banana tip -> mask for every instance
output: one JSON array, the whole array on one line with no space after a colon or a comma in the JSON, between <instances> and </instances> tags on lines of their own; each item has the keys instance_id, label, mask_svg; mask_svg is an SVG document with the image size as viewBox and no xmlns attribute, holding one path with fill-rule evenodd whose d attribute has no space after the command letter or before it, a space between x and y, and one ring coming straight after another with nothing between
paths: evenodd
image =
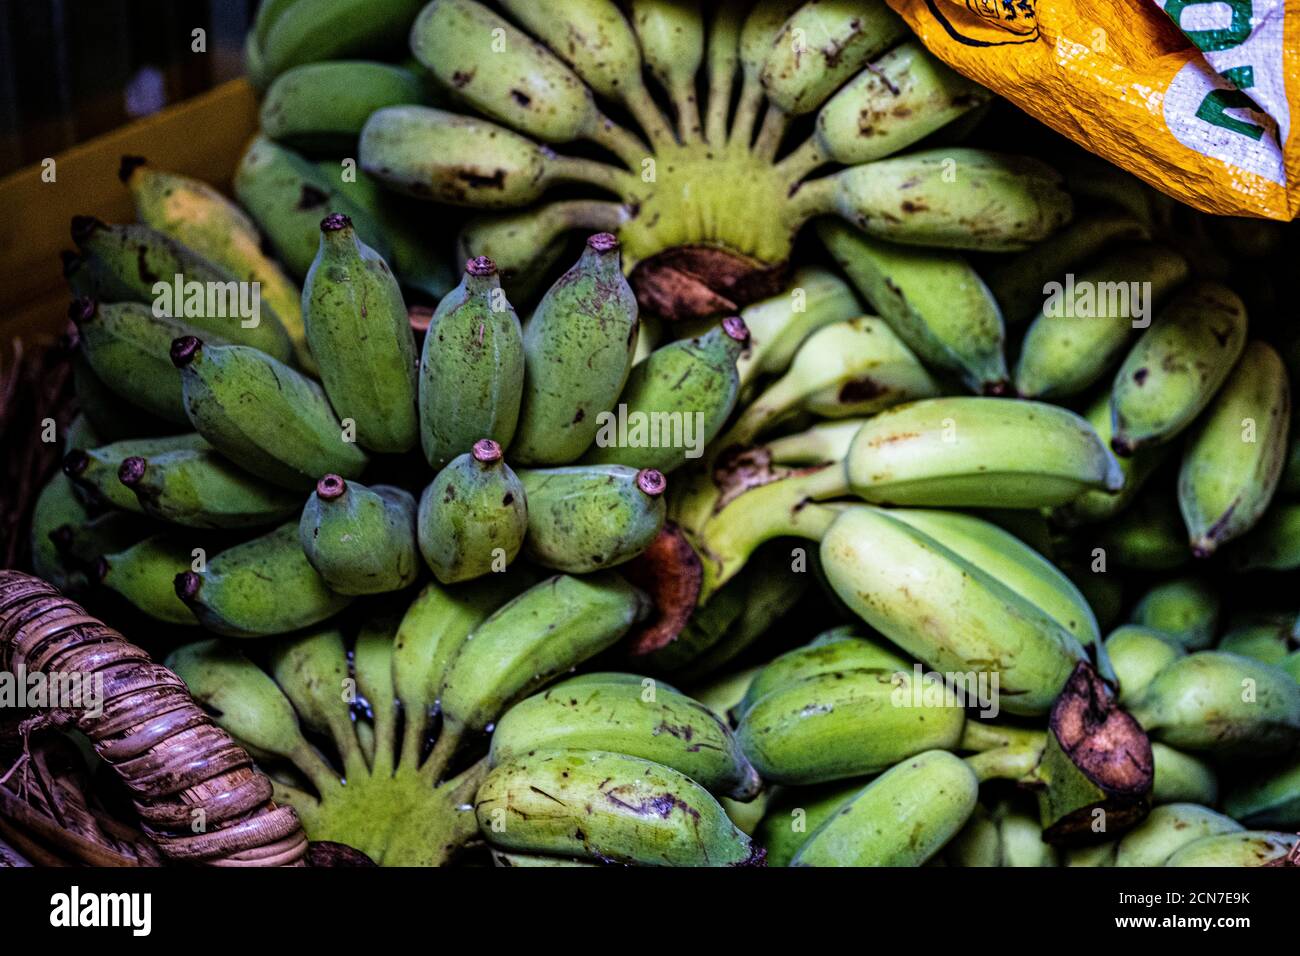
<instances>
[{"instance_id":1,"label":"banana tip","mask_svg":"<svg viewBox=\"0 0 1300 956\"><path fill-rule=\"evenodd\" d=\"M107 227L103 221L93 216L79 216L72 217L71 224L71 235L74 242L80 244L90 238L96 231Z\"/></svg>"},{"instance_id":2,"label":"banana tip","mask_svg":"<svg viewBox=\"0 0 1300 956\"><path fill-rule=\"evenodd\" d=\"M124 459L118 470L118 476L120 483L128 487L133 487L139 483L144 476L147 466L146 458L138 456L130 456Z\"/></svg>"},{"instance_id":3,"label":"banana tip","mask_svg":"<svg viewBox=\"0 0 1300 956\"><path fill-rule=\"evenodd\" d=\"M738 316L731 316L724 319L722 323L723 330L726 335L737 342L744 343L748 341L749 337L749 331L742 317Z\"/></svg>"},{"instance_id":4,"label":"banana tip","mask_svg":"<svg viewBox=\"0 0 1300 956\"><path fill-rule=\"evenodd\" d=\"M323 232L335 232L352 227L352 221L347 215L340 213L332 213L324 218L321 222L320 227Z\"/></svg>"},{"instance_id":5,"label":"banana tip","mask_svg":"<svg viewBox=\"0 0 1300 956\"><path fill-rule=\"evenodd\" d=\"M68 305L68 318L78 326L94 317L97 310L97 304L94 299L82 296L75 299Z\"/></svg>"},{"instance_id":6,"label":"banana tip","mask_svg":"<svg viewBox=\"0 0 1300 956\"><path fill-rule=\"evenodd\" d=\"M173 340L170 349L170 357L174 367L183 368L190 364L194 358L202 348L203 343L197 336L183 336Z\"/></svg>"},{"instance_id":7,"label":"banana tip","mask_svg":"<svg viewBox=\"0 0 1300 956\"><path fill-rule=\"evenodd\" d=\"M125 184L129 182L135 171L148 163L144 157L136 155L125 155L121 157L118 173L118 176L121 182Z\"/></svg>"},{"instance_id":8,"label":"banana tip","mask_svg":"<svg viewBox=\"0 0 1300 956\"><path fill-rule=\"evenodd\" d=\"M469 259L466 263L465 270L467 274L477 277L489 277L497 273L497 267L494 261L490 258L486 256L477 256Z\"/></svg>"},{"instance_id":9,"label":"banana tip","mask_svg":"<svg viewBox=\"0 0 1300 956\"><path fill-rule=\"evenodd\" d=\"M1125 457L1131 457L1137 449L1131 440L1120 434L1117 434L1112 437L1110 444L1113 451L1118 455Z\"/></svg>"},{"instance_id":10,"label":"banana tip","mask_svg":"<svg viewBox=\"0 0 1300 956\"><path fill-rule=\"evenodd\" d=\"M94 562L93 571L94 579L96 583L102 583L106 577L110 569L110 564L106 557L101 556Z\"/></svg>"},{"instance_id":11,"label":"banana tip","mask_svg":"<svg viewBox=\"0 0 1300 956\"><path fill-rule=\"evenodd\" d=\"M89 462L89 457L83 450L74 450L64 457L62 468L65 474L71 477L76 477L84 472Z\"/></svg>"},{"instance_id":12,"label":"banana tip","mask_svg":"<svg viewBox=\"0 0 1300 956\"><path fill-rule=\"evenodd\" d=\"M193 600L198 594L201 584L201 580L198 574L192 571L178 573L174 579L174 591L183 602Z\"/></svg>"},{"instance_id":13,"label":"banana tip","mask_svg":"<svg viewBox=\"0 0 1300 956\"><path fill-rule=\"evenodd\" d=\"M503 454L500 444L490 439L481 439L473 445L472 454L474 459L480 463L489 464L501 460Z\"/></svg>"},{"instance_id":14,"label":"banana tip","mask_svg":"<svg viewBox=\"0 0 1300 956\"><path fill-rule=\"evenodd\" d=\"M637 485L646 495L654 497L662 494L667 489L667 481L662 472L652 468L647 468L638 472L636 478Z\"/></svg>"},{"instance_id":15,"label":"banana tip","mask_svg":"<svg viewBox=\"0 0 1300 956\"><path fill-rule=\"evenodd\" d=\"M1217 549L1217 542L1207 536L1192 539L1190 543L1190 548L1193 556L1197 559L1203 560L1212 556Z\"/></svg>"},{"instance_id":16,"label":"banana tip","mask_svg":"<svg viewBox=\"0 0 1300 956\"><path fill-rule=\"evenodd\" d=\"M1003 379L995 380L982 383L982 394L991 397L1005 397L1009 396L1012 390L1011 385L1007 380Z\"/></svg>"},{"instance_id":17,"label":"banana tip","mask_svg":"<svg viewBox=\"0 0 1300 956\"><path fill-rule=\"evenodd\" d=\"M69 524L64 524L50 531L48 537L51 542L59 552L66 552L71 545L74 533L72 528Z\"/></svg>"},{"instance_id":18,"label":"banana tip","mask_svg":"<svg viewBox=\"0 0 1300 956\"><path fill-rule=\"evenodd\" d=\"M600 253L607 253L619 249L619 240L611 233L603 232L595 234L588 238L587 245L594 251Z\"/></svg>"},{"instance_id":19,"label":"banana tip","mask_svg":"<svg viewBox=\"0 0 1300 956\"><path fill-rule=\"evenodd\" d=\"M336 474L327 474L318 480L316 487L317 496L323 500L332 501L341 497L347 490L347 484L344 478Z\"/></svg>"}]
</instances>

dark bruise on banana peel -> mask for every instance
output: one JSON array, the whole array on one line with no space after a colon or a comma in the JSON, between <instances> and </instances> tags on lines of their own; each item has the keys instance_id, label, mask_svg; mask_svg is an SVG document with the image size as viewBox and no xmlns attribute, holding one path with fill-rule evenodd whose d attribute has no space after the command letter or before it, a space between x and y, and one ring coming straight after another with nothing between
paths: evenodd
<instances>
[{"instance_id":1,"label":"dark bruise on banana peel","mask_svg":"<svg viewBox=\"0 0 1300 956\"><path fill-rule=\"evenodd\" d=\"M634 658L649 654L673 642L687 625L697 605L702 585L703 569L700 557L680 527L669 520L648 547L623 567L623 574L633 585L642 589L651 599L655 609L647 621L633 628L623 644Z\"/></svg>"}]
</instances>

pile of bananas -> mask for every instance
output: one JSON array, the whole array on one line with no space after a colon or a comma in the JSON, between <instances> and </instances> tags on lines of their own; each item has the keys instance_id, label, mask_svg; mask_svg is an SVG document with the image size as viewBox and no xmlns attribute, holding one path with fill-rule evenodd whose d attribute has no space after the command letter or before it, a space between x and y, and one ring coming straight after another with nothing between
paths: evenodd
<instances>
[{"instance_id":1,"label":"pile of bananas","mask_svg":"<svg viewBox=\"0 0 1300 956\"><path fill-rule=\"evenodd\" d=\"M1287 251L1276 228L1204 220L1117 174L1063 157L1064 177L1039 160L962 147L991 96L926 53L880 0L549 1L265 0L248 46L250 72L263 91L262 127L235 172L234 197L131 157L121 167L138 223L72 222L70 344L81 413L64 436L65 464L38 498L31 545L38 574L148 628L196 699L254 756L314 840L347 844L381 865L435 865L489 855L497 865L1264 865L1295 858L1300 815L1300 613L1269 585L1300 566L1300 445L1289 414L1300 344L1253 282ZM214 290L257 290L254 313L233 315ZM801 227L816 219L806 257L792 253Z\"/></svg>"}]
</instances>

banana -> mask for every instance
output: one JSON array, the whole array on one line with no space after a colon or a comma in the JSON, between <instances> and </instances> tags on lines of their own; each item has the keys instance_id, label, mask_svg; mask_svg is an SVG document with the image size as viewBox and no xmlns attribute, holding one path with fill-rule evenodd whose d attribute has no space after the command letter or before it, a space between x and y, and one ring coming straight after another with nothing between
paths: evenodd
<instances>
[{"instance_id":1,"label":"banana","mask_svg":"<svg viewBox=\"0 0 1300 956\"><path fill-rule=\"evenodd\" d=\"M1185 529L1176 502L1164 489L1153 488L1137 498L1133 505L1113 520L1101 526L1100 543L1108 559L1125 568L1155 571L1175 570L1187 563L1191 555L1187 545Z\"/></svg>"},{"instance_id":2,"label":"banana","mask_svg":"<svg viewBox=\"0 0 1300 956\"><path fill-rule=\"evenodd\" d=\"M1085 649L1066 628L1001 581L883 509L857 505L839 513L821 539L822 567L832 588L864 621L912 656L940 672L972 676L991 671L999 681L997 701L1002 709L1014 714L1042 714L1050 707L1078 662L1086 658Z\"/></svg>"},{"instance_id":3,"label":"banana","mask_svg":"<svg viewBox=\"0 0 1300 956\"><path fill-rule=\"evenodd\" d=\"M621 10L610 0L566 0L562 3L539 3L534 0L502 0L500 6L528 32L542 41L601 97L633 103L644 93L641 51L628 21Z\"/></svg>"},{"instance_id":4,"label":"banana","mask_svg":"<svg viewBox=\"0 0 1300 956\"><path fill-rule=\"evenodd\" d=\"M644 759L672 768L714 793L744 800L755 797L762 781L746 759L729 727L709 709L684 695L656 686L647 689L640 683L623 680L601 683L588 680L575 685L566 681L518 703L501 718L493 734L489 759L494 766L519 760L536 750L606 750Z\"/></svg>"},{"instance_id":5,"label":"banana","mask_svg":"<svg viewBox=\"0 0 1300 956\"><path fill-rule=\"evenodd\" d=\"M1154 738L1176 748L1225 756L1248 754L1258 757L1288 752L1300 739L1300 686L1285 671L1252 659L1219 651L1202 651L1174 660L1163 668L1129 707L1130 712Z\"/></svg>"},{"instance_id":6,"label":"banana","mask_svg":"<svg viewBox=\"0 0 1300 956\"><path fill-rule=\"evenodd\" d=\"M533 466L566 464L575 460L591 445L600 427L600 413L613 407L627 380L636 346L638 309L636 298L621 270L618 239L603 232L589 238L580 260L546 292L524 329L526 372L522 410L511 453L520 463Z\"/></svg>"},{"instance_id":7,"label":"banana","mask_svg":"<svg viewBox=\"0 0 1300 956\"><path fill-rule=\"evenodd\" d=\"M1050 867L1059 865L1056 849L1045 842L1037 817L1005 802L1001 802L990 812L977 806L965 828L955 836L945 849L944 858L949 865L967 867Z\"/></svg>"},{"instance_id":8,"label":"banana","mask_svg":"<svg viewBox=\"0 0 1300 956\"><path fill-rule=\"evenodd\" d=\"M1205 837L1185 846L1170 857L1164 864L1168 867L1255 867L1276 864L1293 854L1300 837L1292 833L1250 830Z\"/></svg>"},{"instance_id":9,"label":"banana","mask_svg":"<svg viewBox=\"0 0 1300 956\"><path fill-rule=\"evenodd\" d=\"M540 751L494 768L477 791L475 810L483 837L495 847L522 852L573 856L623 864L681 866L724 866L763 865L763 851L731 823L722 807L705 789L673 769L637 757L600 751Z\"/></svg>"},{"instance_id":10,"label":"banana","mask_svg":"<svg viewBox=\"0 0 1300 956\"><path fill-rule=\"evenodd\" d=\"M203 332L210 332L230 342L256 348L281 361L290 361L293 346L283 324L270 305L252 296L261 287L243 284L254 291L245 294L240 278L224 270L163 233L141 224L108 225L92 217L78 216L72 222L72 238L84 256L95 259L100 270L112 279L102 291L109 300L150 304L158 313L185 313L172 316Z\"/></svg>"},{"instance_id":11,"label":"banana","mask_svg":"<svg viewBox=\"0 0 1300 956\"><path fill-rule=\"evenodd\" d=\"M469 635L446 672L440 698L447 733L458 735L485 730L513 703L616 642L648 609L645 596L613 573L577 578L561 574L533 586L495 612Z\"/></svg>"},{"instance_id":12,"label":"banana","mask_svg":"<svg viewBox=\"0 0 1300 956\"><path fill-rule=\"evenodd\" d=\"M80 525L89 519L89 514L77 496L69 478L61 472L55 472L42 487L33 506L29 542L33 572L65 593L72 594L83 589L87 583L85 574L66 567L52 536L60 527Z\"/></svg>"},{"instance_id":13,"label":"banana","mask_svg":"<svg viewBox=\"0 0 1300 956\"><path fill-rule=\"evenodd\" d=\"M853 440L867 418L850 418L819 423L804 431L782 436L768 441L765 447L773 464L786 466L817 465L840 461L847 457Z\"/></svg>"},{"instance_id":14,"label":"banana","mask_svg":"<svg viewBox=\"0 0 1300 956\"><path fill-rule=\"evenodd\" d=\"M827 220L817 223L817 233L831 255L857 289L894 331L928 366L956 373L971 390L998 393L1006 390L1008 375L1003 349L1004 326L998 305L976 272L958 253L898 246L865 235L846 223Z\"/></svg>"},{"instance_id":15,"label":"banana","mask_svg":"<svg viewBox=\"0 0 1300 956\"><path fill-rule=\"evenodd\" d=\"M764 780L787 785L806 785L878 773L899 762L927 750L954 748L960 739L966 716L961 706L945 699L944 686L928 687L910 672L881 669L857 669L818 674L775 688L756 701L742 717L736 735L742 749Z\"/></svg>"},{"instance_id":16,"label":"banana","mask_svg":"<svg viewBox=\"0 0 1300 956\"><path fill-rule=\"evenodd\" d=\"M533 563L569 573L585 573L622 564L644 551L663 528L666 510L663 495L668 484L661 473L652 469L638 470L620 465L594 465L547 469L522 469L517 472L526 496L528 529L523 553Z\"/></svg>"},{"instance_id":17,"label":"banana","mask_svg":"<svg viewBox=\"0 0 1300 956\"><path fill-rule=\"evenodd\" d=\"M335 629L325 628L287 637L273 643L268 662L268 671L291 702L303 726L318 734L330 736L336 744L356 738L347 689L350 672L347 650L342 634Z\"/></svg>"},{"instance_id":18,"label":"banana","mask_svg":"<svg viewBox=\"0 0 1300 956\"><path fill-rule=\"evenodd\" d=\"M791 861L791 866L919 866L935 855L966 823L977 805L978 781L974 772L961 759L941 750L932 750L907 759L876 778L810 835Z\"/></svg>"},{"instance_id":19,"label":"banana","mask_svg":"<svg viewBox=\"0 0 1300 956\"><path fill-rule=\"evenodd\" d=\"M503 458L501 447L488 438L475 443L471 452L454 458L427 487L420 498L417 527L420 552L437 579L445 584L473 579L494 571L505 571L521 551L529 525L524 485Z\"/></svg>"},{"instance_id":20,"label":"banana","mask_svg":"<svg viewBox=\"0 0 1300 956\"><path fill-rule=\"evenodd\" d=\"M1249 657L1276 666L1282 665L1300 641L1300 620L1295 613L1278 613L1262 612L1236 617L1231 623L1229 630L1218 642L1217 649Z\"/></svg>"},{"instance_id":21,"label":"banana","mask_svg":"<svg viewBox=\"0 0 1300 956\"><path fill-rule=\"evenodd\" d=\"M353 598L331 591L303 554L296 522L290 522L265 535L233 547L211 558L202 572L188 571L175 576L176 594L188 605L203 626L216 633L234 637L254 637L286 633L319 623L347 606Z\"/></svg>"},{"instance_id":22,"label":"banana","mask_svg":"<svg viewBox=\"0 0 1300 956\"><path fill-rule=\"evenodd\" d=\"M1300 826L1300 762L1293 758L1287 762L1253 773L1234 783L1225 798L1224 811L1247 827L1270 827L1293 830Z\"/></svg>"},{"instance_id":23,"label":"banana","mask_svg":"<svg viewBox=\"0 0 1300 956\"><path fill-rule=\"evenodd\" d=\"M176 431L176 425L164 421L123 399L95 375L79 344L80 333L71 324L63 339L67 347L73 382L73 391L82 414L104 442L137 438L144 435L163 435Z\"/></svg>"},{"instance_id":24,"label":"banana","mask_svg":"<svg viewBox=\"0 0 1300 956\"><path fill-rule=\"evenodd\" d=\"M953 71L916 41L905 41L877 58L835 93L817 113L815 140L821 153L834 162L855 165L883 159L913 144L991 99L991 92Z\"/></svg>"},{"instance_id":25,"label":"banana","mask_svg":"<svg viewBox=\"0 0 1300 956\"><path fill-rule=\"evenodd\" d=\"M1198 281L1179 293L1152 326L1139 339L1117 371L1111 401L1114 429L1111 445L1121 455L1130 455L1144 447L1168 441L1185 429L1211 401L1240 357L1246 341L1247 319L1244 302L1225 285Z\"/></svg>"},{"instance_id":26,"label":"banana","mask_svg":"<svg viewBox=\"0 0 1300 956\"><path fill-rule=\"evenodd\" d=\"M495 264L484 256L468 260L461 283L439 303L426 334L419 364L419 413L421 441L426 459L436 471L467 451L479 440L491 440L506 450L515 434L523 391L525 359L520 321L501 288Z\"/></svg>"},{"instance_id":27,"label":"banana","mask_svg":"<svg viewBox=\"0 0 1300 956\"><path fill-rule=\"evenodd\" d=\"M630 0L630 18L647 67L675 105L680 139L688 143L701 141L703 134L696 96L696 78L705 56L705 24L701 8L685 0Z\"/></svg>"},{"instance_id":28,"label":"banana","mask_svg":"<svg viewBox=\"0 0 1300 956\"><path fill-rule=\"evenodd\" d=\"M203 449L210 446L195 432L162 438L128 439L90 450L74 449L64 457L63 472L77 487L86 490L92 502L139 514L145 513L132 491L119 481L119 472L126 459L133 457L145 457L177 451Z\"/></svg>"},{"instance_id":29,"label":"banana","mask_svg":"<svg viewBox=\"0 0 1300 956\"><path fill-rule=\"evenodd\" d=\"M137 608L157 620L172 624L193 626L199 623L194 614L178 597L173 586L173 578L189 569L195 559L195 541L171 533L149 537L125 550L102 556L96 564L95 572L100 584L118 593Z\"/></svg>"},{"instance_id":30,"label":"banana","mask_svg":"<svg viewBox=\"0 0 1300 956\"><path fill-rule=\"evenodd\" d=\"M1290 392L1287 373L1277 352L1264 342L1252 341L1193 433L1184 454L1178 481L1178 500L1194 555L1206 558L1222 544L1248 532L1263 515L1278 485L1285 456L1290 419Z\"/></svg>"},{"instance_id":31,"label":"banana","mask_svg":"<svg viewBox=\"0 0 1300 956\"><path fill-rule=\"evenodd\" d=\"M772 798L754 834L755 840L767 850L766 864L771 867L786 867L811 834L852 798L860 792L867 783L864 779L845 780L810 788L779 788Z\"/></svg>"},{"instance_id":32,"label":"banana","mask_svg":"<svg viewBox=\"0 0 1300 956\"><path fill-rule=\"evenodd\" d=\"M398 66L362 60L337 60L305 64L289 69L275 78L263 97L260 110L260 121L263 134L296 149L325 152L351 151L361 130L371 113L384 107L421 103L424 97L421 81L415 74Z\"/></svg>"},{"instance_id":33,"label":"banana","mask_svg":"<svg viewBox=\"0 0 1300 956\"><path fill-rule=\"evenodd\" d=\"M69 309L69 316L77 326L81 350L97 378L124 399L167 422L187 425L180 377L169 358L170 343L180 336L192 334L196 331L184 323L154 314L149 308L138 303L100 304L85 298L74 300ZM228 344L213 336L215 345Z\"/></svg>"},{"instance_id":34,"label":"banana","mask_svg":"<svg viewBox=\"0 0 1300 956\"><path fill-rule=\"evenodd\" d=\"M1072 217L1072 203L1058 173L1036 159L965 148L943 148L849 167L833 175L801 184L791 200L797 215L837 214L877 240L941 248L999 252L1020 250L1051 235Z\"/></svg>"},{"instance_id":35,"label":"banana","mask_svg":"<svg viewBox=\"0 0 1300 956\"><path fill-rule=\"evenodd\" d=\"M324 390L313 381L272 358L244 346L211 347L191 336L177 339L170 350L173 363L181 369L187 414L198 432L218 450L241 467L262 478L290 489L307 489L323 474L336 473L346 478L356 478L367 464L367 455L352 441L332 410Z\"/></svg>"},{"instance_id":36,"label":"banana","mask_svg":"<svg viewBox=\"0 0 1300 956\"><path fill-rule=\"evenodd\" d=\"M296 0L269 19L261 39L264 68L269 75L276 76L295 66L363 54L383 52L401 44L423 4L418 0Z\"/></svg>"},{"instance_id":37,"label":"banana","mask_svg":"<svg viewBox=\"0 0 1300 956\"><path fill-rule=\"evenodd\" d=\"M704 454L705 447L717 436L735 408L740 385L735 363L749 337L741 318L731 316L703 336L674 341L658 349L633 368L618 400L617 417L603 424L583 461L589 464L616 464L639 469L651 468L666 473ZM618 427L620 421L628 423L626 429Z\"/></svg>"},{"instance_id":38,"label":"banana","mask_svg":"<svg viewBox=\"0 0 1300 956\"><path fill-rule=\"evenodd\" d=\"M415 446L418 439L416 353L414 337L399 285L383 258L360 239L347 215L333 213L321 221L320 249L308 272L303 291L303 308L308 340L319 367L328 400L340 418L355 422L356 441L362 446L377 452L401 453Z\"/></svg>"},{"instance_id":39,"label":"banana","mask_svg":"<svg viewBox=\"0 0 1300 956\"><path fill-rule=\"evenodd\" d=\"M1184 647L1165 632L1139 625L1129 624L1115 629L1105 639L1105 647L1119 683L1120 702L1126 704L1139 697L1151 681L1166 665L1187 653Z\"/></svg>"},{"instance_id":40,"label":"banana","mask_svg":"<svg viewBox=\"0 0 1300 956\"><path fill-rule=\"evenodd\" d=\"M118 470L119 481L134 493L144 513L154 518L185 527L209 529L233 529L254 528L282 522L301 511L301 499L291 492L262 482L239 469L210 447L198 447L124 458Z\"/></svg>"},{"instance_id":41,"label":"banana","mask_svg":"<svg viewBox=\"0 0 1300 956\"><path fill-rule=\"evenodd\" d=\"M910 662L896 653L867 638L857 636L848 627L827 632L803 647L797 648L775 658L760 670L748 687L734 713L739 720L765 695L781 688L794 685L808 678L848 671L873 670L891 673L910 670Z\"/></svg>"},{"instance_id":42,"label":"banana","mask_svg":"<svg viewBox=\"0 0 1300 956\"><path fill-rule=\"evenodd\" d=\"M1274 571L1293 571L1300 567L1300 504L1288 502L1275 504L1253 529L1236 542L1229 552L1229 561L1233 569L1239 571L1265 570Z\"/></svg>"},{"instance_id":43,"label":"banana","mask_svg":"<svg viewBox=\"0 0 1300 956\"><path fill-rule=\"evenodd\" d=\"M416 501L408 491L389 485L365 486L331 474L321 477L303 509L298 526L299 541L307 559L331 591L344 595L378 594L402 589L416 582L419 570L416 536Z\"/></svg>"},{"instance_id":44,"label":"banana","mask_svg":"<svg viewBox=\"0 0 1300 956\"><path fill-rule=\"evenodd\" d=\"M750 445L767 430L801 411L826 418L867 416L900 403L939 395L941 387L882 319L863 317L826 325L807 337L795 354L788 371L748 405L719 443L719 448Z\"/></svg>"},{"instance_id":45,"label":"banana","mask_svg":"<svg viewBox=\"0 0 1300 956\"><path fill-rule=\"evenodd\" d=\"M1241 832L1247 829L1233 819L1203 806L1189 803L1172 803L1154 808L1145 820L1127 833L1118 841L1113 865L1121 867L1157 867L1166 865L1169 858L1184 847L1204 837Z\"/></svg>"},{"instance_id":46,"label":"banana","mask_svg":"<svg viewBox=\"0 0 1300 956\"><path fill-rule=\"evenodd\" d=\"M1152 741L1152 751L1155 773L1151 796L1152 805L1176 802L1193 802L1213 806L1218 803L1219 787L1216 772L1210 764L1195 756L1182 752L1157 741Z\"/></svg>"},{"instance_id":47,"label":"banana","mask_svg":"<svg viewBox=\"0 0 1300 956\"><path fill-rule=\"evenodd\" d=\"M330 213L344 214L352 220L361 239L387 260L390 256L384 231L367 210L348 199L328 176L301 155L259 134L249 142L235 171L233 183L236 198L265 234L278 259L291 274L301 280L306 276L320 248L320 221Z\"/></svg>"},{"instance_id":48,"label":"banana","mask_svg":"<svg viewBox=\"0 0 1300 956\"><path fill-rule=\"evenodd\" d=\"M907 35L907 27L886 4L877 0L813 0L797 8L778 30L767 49L760 76L764 92L773 105L785 114L800 115L815 110L842 84L882 52Z\"/></svg>"},{"instance_id":49,"label":"banana","mask_svg":"<svg viewBox=\"0 0 1300 956\"><path fill-rule=\"evenodd\" d=\"M98 558L105 554L123 551L161 530L152 523L125 511L111 510L90 518L56 527L49 535L63 567L93 574Z\"/></svg>"},{"instance_id":50,"label":"banana","mask_svg":"<svg viewBox=\"0 0 1300 956\"><path fill-rule=\"evenodd\" d=\"M262 250L258 227L240 207L204 182L180 174L153 169L140 157L124 157L119 173L132 195L140 221L182 244L239 280L259 285L261 299L272 309L292 342L296 362L308 372L315 368L308 350L302 317L301 294L296 284Z\"/></svg>"},{"instance_id":51,"label":"banana","mask_svg":"<svg viewBox=\"0 0 1300 956\"><path fill-rule=\"evenodd\" d=\"M516 211L493 213L472 218L463 227L457 240L456 251L461 261L480 256L492 259L497 267L501 282L508 295L518 301L530 301L565 252L569 232L580 228L589 232L593 229L616 230L621 222L620 217L603 215L604 205L580 200L563 200Z\"/></svg>"},{"instance_id":52,"label":"banana","mask_svg":"<svg viewBox=\"0 0 1300 956\"><path fill-rule=\"evenodd\" d=\"M1166 581L1153 587L1144 594L1132 611L1131 620L1134 624L1157 630L1187 650L1194 651L1209 647L1218 631L1221 607L1220 595L1205 578L1183 577Z\"/></svg>"},{"instance_id":53,"label":"banana","mask_svg":"<svg viewBox=\"0 0 1300 956\"><path fill-rule=\"evenodd\" d=\"M1048 294L1046 302L1027 330L1015 372L1015 388L1020 395L1031 398L1062 398L1079 394L1101 379L1129 341L1140 313L1149 321L1151 311L1188 277L1189 267L1184 257L1159 245L1143 244L1117 246L1088 267L1074 281L1071 273Z\"/></svg>"}]
</instances>

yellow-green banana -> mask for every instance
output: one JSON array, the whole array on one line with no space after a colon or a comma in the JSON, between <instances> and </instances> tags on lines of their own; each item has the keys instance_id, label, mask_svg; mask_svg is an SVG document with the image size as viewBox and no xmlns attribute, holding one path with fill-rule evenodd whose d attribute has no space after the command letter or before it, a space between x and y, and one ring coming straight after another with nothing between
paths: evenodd
<instances>
[{"instance_id":1,"label":"yellow-green banana","mask_svg":"<svg viewBox=\"0 0 1300 956\"><path fill-rule=\"evenodd\" d=\"M1293 854L1300 837L1293 833L1257 830L1249 830L1204 837L1180 849L1163 864L1168 867L1255 867L1276 864Z\"/></svg>"},{"instance_id":2,"label":"yellow-green banana","mask_svg":"<svg viewBox=\"0 0 1300 956\"><path fill-rule=\"evenodd\" d=\"M1140 598L1131 615L1132 623L1160 631L1189 651L1205 649L1211 645L1218 630L1221 606L1221 596L1206 578L1181 577L1166 581L1151 588Z\"/></svg>"},{"instance_id":3,"label":"yellow-green banana","mask_svg":"<svg viewBox=\"0 0 1300 956\"><path fill-rule=\"evenodd\" d=\"M259 32L265 72L273 77L297 65L363 54L381 53L402 43L423 3L418 0L297 0L291 4L278 5Z\"/></svg>"},{"instance_id":4,"label":"yellow-green banana","mask_svg":"<svg viewBox=\"0 0 1300 956\"><path fill-rule=\"evenodd\" d=\"M173 584L175 577L190 568L194 560L195 542L187 537L172 533L152 536L119 553L103 555L96 564L96 575L102 585L118 593L141 611L160 621L172 624L193 626L199 623L191 609L177 597Z\"/></svg>"},{"instance_id":5,"label":"yellow-green banana","mask_svg":"<svg viewBox=\"0 0 1300 956\"><path fill-rule=\"evenodd\" d=\"M301 510L301 500L298 495L260 480L238 468L205 443L204 447L189 448L124 458L118 470L118 480L134 494L145 514L173 524L196 528L225 529L254 528L282 522Z\"/></svg>"},{"instance_id":6,"label":"yellow-green banana","mask_svg":"<svg viewBox=\"0 0 1300 956\"><path fill-rule=\"evenodd\" d=\"M302 511L298 527L300 543L308 561L332 591L346 595L375 594L399 590L413 584L418 577L420 564L416 541L416 501L409 492L391 485L364 486L332 474L321 477Z\"/></svg>"},{"instance_id":7,"label":"yellow-green banana","mask_svg":"<svg viewBox=\"0 0 1300 956\"><path fill-rule=\"evenodd\" d=\"M262 100L260 111L261 128L264 135L297 149L328 152L352 150L362 128L373 111L390 106L420 103L424 98L422 85L415 73L391 64L361 60L331 60L300 65L283 72L271 83Z\"/></svg>"},{"instance_id":8,"label":"yellow-green banana","mask_svg":"<svg viewBox=\"0 0 1300 956\"><path fill-rule=\"evenodd\" d=\"M1207 807L1190 803L1171 803L1154 808L1146 819L1121 837L1117 844L1114 865L1121 867L1153 867L1164 866L1170 858L1182 848L1204 837L1241 832L1246 828L1232 818L1216 812Z\"/></svg>"},{"instance_id":9,"label":"yellow-green banana","mask_svg":"<svg viewBox=\"0 0 1300 956\"><path fill-rule=\"evenodd\" d=\"M1120 702L1126 704L1139 697L1154 677L1170 662L1185 655L1186 650L1166 633L1144 626L1129 624L1115 629L1105 640L1106 651L1119 683Z\"/></svg>"}]
</instances>

